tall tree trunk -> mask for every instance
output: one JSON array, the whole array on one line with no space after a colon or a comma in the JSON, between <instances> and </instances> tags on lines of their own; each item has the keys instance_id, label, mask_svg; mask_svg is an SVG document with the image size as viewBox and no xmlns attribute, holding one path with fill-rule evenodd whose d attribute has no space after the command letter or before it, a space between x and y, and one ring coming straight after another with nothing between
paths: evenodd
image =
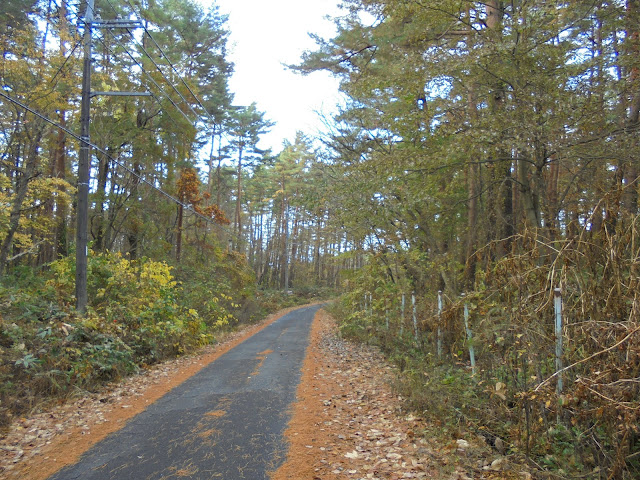
<instances>
[{"instance_id":1,"label":"tall tree trunk","mask_svg":"<svg viewBox=\"0 0 640 480\"><path fill-rule=\"evenodd\" d=\"M52 261L57 257L65 257L68 253L67 230L67 217L68 205L65 199L60 196L47 201L46 210L52 219L54 227L52 238L44 247L42 253L42 262L47 263ZM57 129L51 160L51 177L66 180L66 142L67 134L61 129ZM69 38L66 4L62 2L59 7L58 21L59 25L59 60L62 64L66 57L66 42ZM66 109L61 109L58 113L58 122L62 127L66 127ZM68 75L64 72L60 72L60 77L64 80ZM46 46L46 34L43 39L43 53ZM63 103L67 103L68 98L64 97Z\"/></svg>"},{"instance_id":2,"label":"tall tree trunk","mask_svg":"<svg viewBox=\"0 0 640 480\"><path fill-rule=\"evenodd\" d=\"M221 165L223 157L222 157L221 134L220 135L218 145L218 151L216 171L216 204L221 208Z\"/></svg>"},{"instance_id":3,"label":"tall tree trunk","mask_svg":"<svg viewBox=\"0 0 640 480\"><path fill-rule=\"evenodd\" d=\"M29 183L33 178L35 174L38 161L38 152L43 131L39 124L37 124L30 145L22 172L16 172L15 177L15 194L11 208L8 227L4 238L0 246L0 277L4 274L8 257L12 247L14 238L17 231L22 214L23 205L28 192Z\"/></svg>"},{"instance_id":4,"label":"tall tree trunk","mask_svg":"<svg viewBox=\"0 0 640 480\"><path fill-rule=\"evenodd\" d=\"M480 190L479 186L480 176L480 166L477 158L472 155L467 166L467 182L468 194L467 198L468 202L467 209L467 239L465 257L465 267L463 275L463 285L465 289L472 289L475 282L476 267L478 262L476 253L477 245L478 214ZM471 84L468 91L467 110L467 114L471 122L476 122L478 117L477 110L476 85ZM468 29L469 34L466 37L467 49L470 53L474 44L473 36L474 32L470 25ZM467 7L466 12L467 19L469 17L471 8Z\"/></svg>"},{"instance_id":5,"label":"tall tree trunk","mask_svg":"<svg viewBox=\"0 0 640 480\"><path fill-rule=\"evenodd\" d=\"M237 193L234 226L234 231L237 236L236 241L236 250L241 251L242 247L242 220L241 216L242 188L242 166L243 146L240 144L238 151L237 183Z\"/></svg>"},{"instance_id":6,"label":"tall tree trunk","mask_svg":"<svg viewBox=\"0 0 640 480\"><path fill-rule=\"evenodd\" d=\"M511 238L515 232L513 225L513 204L512 197L513 181L511 171L512 165L511 154L502 144L496 151L497 156L493 172L493 180L494 188L498 187L494 205L497 223L496 234L497 245L496 252L498 257L504 256L510 248ZM488 0L486 4L486 23L490 36L495 36L491 43L498 42L502 37L502 21L504 13L502 1L498 0ZM505 93L504 86L500 80L496 80L490 93L489 105L493 114L498 118L505 105Z\"/></svg>"},{"instance_id":7,"label":"tall tree trunk","mask_svg":"<svg viewBox=\"0 0 640 480\"><path fill-rule=\"evenodd\" d=\"M530 178L531 176L531 160L527 158L521 158L518 162L518 178L520 190L520 198L522 202L522 207L524 210L527 228L536 230L539 226L539 217L538 208L536 204L535 194L533 190Z\"/></svg>"},{"instance_id":8,"label":"tall tree trunk","mask_svg":"<svg viewBox=\"0 0 640 480\"><path fill-rule=\"evenodd\" d=\"M140 237L140 227L141 221L138 215L139 208L138 197L139 177L141 173L141 164L136 160L136 156L134 151L134 159L133 170L134 174L131 180L133 184L130 192L130 196L132 203L129 214L129 227L127 237L129 245L129 257L132 261L139 257Z\"/></svg>"},{"instance_id":9,"label":"tall tree trunk","mask_svg":"<svg viewBox=\"0 0 640 480\"><path fill-rule=\"evenodd\" d=\"M547 210L546 214L547 218L547 222L550 232L551 239L554 240L558 237L559 229L558 217L559 207L559 203L558 187L560 167L557 155L553 155L550 159L549 166L549 173L547 181L547 190L546 194L547 198Z\"/></svg>"},{"instance_id":10,"label":"tall tree trunk","mask_svg":"<svg viewBox=\"0 0 640 480\"><path fill-rule=\"evenodd\" d=\"M139 134L133 143L132 166L133 174L131 180L132 184L130 192L131 205L129 212L129 227L127 235L129 246L129 255L130 259L135 260L140 256L140 229L142 221L139 217L140 208L138 194L140 179L142 172L142 165L141 160L144 156L144 148L140 144ZM139 106L136 117L136 121L137 133L141 133L148 122L148 118L143 106Z\"/></svg>"},{"instance_id":11,"label":"tall tree trunk","mask_svg":"<svg viewBox=\"0 0 640 480\"><path fill-rule=\"evenodd\" d=\"M182 247L183 220L183 208L182 204L179 204L178 207L177 233L176 244L176 263L180 263L181 259Z\"/></svg>"},{"instance_id":12,"label":"tall tree trunk","mask_svg":"<svg viewBox=\"0 0 640 480\"><path fill-rule=\"evenodd\" d=\"M316 222L316 232L314 250L314 275L317 281L320 285L322 282L322 264L320 251L322 238L322 216L318 215Z\"/></svg>"},{"instance_id":13,"label":"tall tree trunk","mask_svg":"<svg viewBox=\"0 0 640 480\"><path fill-rule=\"evenodd\" d=\"M56 203L55 222L55 230L56 244L55 253L58 258L68 256L67 219L68 205L66 199L58 198ZM56 148L54 177L61 179L66 180L66 133L59 129ZM66 126L66 110L60 110L59 117L60 124L64 127Z\"/></svg>"},{"instance_id":14,"label":"tall tree trunk","mask_svg":"<svg viewBox=\"0 0 640 480\"><path fill-rule=\"evenodd\" d=\"M292 232L290 238L290 255L288 273L288 281L291 285L295 285L295 265L298 264L296 257L298 254L298 246L299 224L300 220L299 215L300 208L298 206L295 210L293 224Z\"/></svg>"},{"instance_id":15,"label":"tall tree trunk","mask_svg":"<svg viewBox=\"0 0 640 480\"><path fill-rule=\"evenodd\" d=\"M283 249L282 260L283 270L282 274L283 278L283 283L282 285L284 290L287 291L289 287L289 236L290 232L289 227L289 209L286 198L283 198L283 227Z\"/></svg>"},{"instance_id":16,"label":"tall tree trunk","mask_svg":"<svg viewBox=\"0 0 640 480\"><path fill-rule=\"evenodd\" d=\"M105 226L106 220L104 217L104 206L107 195L107 182L109 174L110 163L108 156L97 151L98 164L96 197L95 210L91 220L91 228L94 240L94 248L98 251L104 251L106 246L105 237ZM108 147L106 152L109 152Z\"/></svg>"},{"instance_id":17,"label":"tall tree trunk","mask_svg":"<svg viewBox=\"0 0 640 480\"><path fill-rule=\"evenodd\" d=\"M207 191L211 196L212 192L214 175L213 165L214 159L214 153L215 149L214 149L216 133L216 127L215 124L212 128L211 141L211 146L209 158L207 163L208 167L207 176Z\"/></svg>"},{"instance_id":18,"label":"tall tree trunk","mask_svg":"<svg viewBox=\"0 0 640 480\"><path fill-rule=\"evenodd\" d=\"M476 249L477 247L477 241L479 190L478 186L479 166L477 162L472 159L469 163L467 170L468 199L467 222L467 233L466 256L464 275L464 285L466 289L472 289L474 284L477 261Z\"/></svg>"}]
</instances>

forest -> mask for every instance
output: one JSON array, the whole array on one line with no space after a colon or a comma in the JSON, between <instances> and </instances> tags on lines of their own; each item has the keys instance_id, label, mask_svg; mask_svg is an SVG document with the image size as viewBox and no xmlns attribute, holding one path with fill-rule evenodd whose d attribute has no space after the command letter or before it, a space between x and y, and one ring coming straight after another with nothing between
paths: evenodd
<instances>
[{"instance_id":1,"label":"forest","mask_svg":"<svg viewBox=\"0 0 640 480\"><path fill-rule=\"evenodd\" d=\"M397 388L410 409L440 422L442 433L481 435L495 450L523 459L543 478L637 478L640 473L640 239L638 178L640 170L640 3L636 0L429 0L343 0L334 38L315 37L316 47L289 68L303 75L326 70L339 79L344 101L321 139L300 132L277 153L258 149L259 139L273 124L255 105L237 106L227 84L234 67L228 60L226 17L191 0L94 0L99 25L93 29L92 86L91 119L92 171L89 184L88 311L76 311L74 287L82 62L85 2L58 0L12 0L3 4L0 110L0 357L0 424L31 408L36 398L93 386L213 341L217 333L295 298L337 297L332 310L345 337L378 345L401 373ZM109 95L116 92L146 92L144 96ZM118 26L121 20L139 22L135 28Z\"/></svg>"},{"instance_id":2,"label":"forest","mask_svg":"<svg viewBox=\"0 0 640 480\"><path fill-rule=\"evenodd\" d=\"M4 427L46 398L64 398L80 389L91 390L157 362L217 341L216 337L243 324L257 321L279 308L329 294L338 282L341 260L334 260L346 241L330 220L333 213L323 191L325 181L311 140L300 133L276 153L258 149L259 139L273 124L255 105L235 105L227 84L234 66L227 58L227 17L190 0L173 0L135 4L129 1L99 0L94 3L91 35L85 36L88 1L14 0L1 4L0 169L0 426ZM80 308L77 296L80 186L79 173L83 140L82 100L86 38L90 38L90 97L89 140L91 164L88 191L86 280L88 303Z\"/></svg>"}]
</instances>

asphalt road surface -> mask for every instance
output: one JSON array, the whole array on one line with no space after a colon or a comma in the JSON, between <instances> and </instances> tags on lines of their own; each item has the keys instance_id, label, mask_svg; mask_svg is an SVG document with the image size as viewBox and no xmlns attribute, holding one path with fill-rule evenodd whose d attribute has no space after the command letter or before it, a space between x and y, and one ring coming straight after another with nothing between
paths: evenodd
<instances>
[{"instance_id":1,"label":"asphalt road surface","mask_svg":"<svg viewBox=\"0 0 640 480\"><path fill-rule=\"evenodd\" d=\"M61 470L48 480L150 480L173 479L213 480L268 479L268 472L276 469L285 460L287 448L283 435L289 419L289 408L295 397L313 317L320 306L300 308L284 316L232 349L129 421L125 427L111 435L85 453L77 463Z\"/></svg>"}]
</instances>

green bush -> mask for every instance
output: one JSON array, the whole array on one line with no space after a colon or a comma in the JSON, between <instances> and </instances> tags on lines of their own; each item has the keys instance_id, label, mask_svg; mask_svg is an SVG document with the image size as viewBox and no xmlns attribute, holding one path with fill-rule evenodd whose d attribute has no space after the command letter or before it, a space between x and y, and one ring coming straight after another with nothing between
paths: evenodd
<instances>
[{"instance_id":1,"label":"green bush","mask_svg":"<svg viewBox=\"0 0 640 480\"><path fill-rule=\"evenodd\" d=\"M177 267L145 258L132 261L116 253L90 253L88 260L88 281L89 303L86 314L80 317L75 310L75 262L73 257L59 259L38 272L28 268L19 268L4 277L0 283L0 428L8 424L12 415L23 414L45 399L67 395L79 389L94 390L105 382L118 380L143 366L185 353L212 342L217 332L235 327L239 324L258 321L266 315L285 307L305 303L319 292L310 290L293 294L273 291L256 292L254 275L243 256L216 249L204 264L183 263Z\"/></svg>"},{"instance_id":2,"label":"green bush","mask_svg":"<svg viewBox=\"0 0 640 480\"><path fill-rule=\"evenodd\" d=\"M200 278L217 291L190 285L187 294L175 278L169 265L147 259L131 261L115 253L96 254L91 253L88 265L88 286L90 302L84 316L77 316L74 307L75 263L71 256L52 263L47 270L35 275L27 268L6 277L0 286L0 303L2 310L0 339L0 426L7 423L11 414L22 413L44 398L69 394L76 387L92 389L107 381L116 380L135 371L142 365L151 364L169 357L185 353L213 341L215 331L231 323L233 319L231 310L240 307L231 295L232 286L215 280L216 275L211 272L199 272Z\"/></svg>"}]
</instances>

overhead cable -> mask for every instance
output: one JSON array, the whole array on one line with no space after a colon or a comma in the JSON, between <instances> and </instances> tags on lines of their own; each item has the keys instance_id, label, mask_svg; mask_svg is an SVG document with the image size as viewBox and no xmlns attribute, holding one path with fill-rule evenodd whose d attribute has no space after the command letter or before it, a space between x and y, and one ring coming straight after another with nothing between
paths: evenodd
<instances>
[{"instance_id":1,"label":"overhead cable","mask_svg":"<svg viewBox=\"0 0 640 480\"><path fill-rule=\"evenodd\" d=\"M182 94L172 82L172 81L168 79L166 75L160 68L153 58L145 48L144 45L137 41L133 35L129 32L132 37L140 47L145 54L153 64L163 77L172 89L179 95L182 100L194 114L198 117L200 116L193 108L190 104Z\"/></svg>"},{"instance_id":2,"label":"overhead cable","mask_svg":"<svg viewBox=\"0 0 640 480\"><path fill-rule=\"evenodd\" d=\"M112 162L125 170L135 177L141 182L147 185L174 203L181 206L203 220L216 226L230 235L238 238L236 234L231 232L218 223L213 219L198 212L191 206L184 203L170 194L166 192L134 171L119 160L111 156L107 151L93 143L87 141L72 131L49 118L0 90L0 95L11 102L41 119L53 126L61 130L75 139L88 145L104 155Z\"/></svg>"},{"instance_id":3,"label":"overhead cable","mask_svg":"<svg viewBox=\"0 0 640 480\"><path fill-rule=\"evenodd\" d=\"M197 117L201 116L194 110L186 99L169 78L165 74L146 49L143 44L137 40L128 27L126 30L134 41L142 50L163 77L169 86L179 95L182 100L191 110ZM138 19L140 25L149 36L157 47L157 44L148 31L144 24L143 19L139 16L130 2L127 2L131 8L133 13ZM133 57L126 47L119 42L115 37L112 32L110 32L114 38L131 58L144 70L144 69ZM110 0L107 1L111 8L118 16L120 15ZM186 88L193 94L190 88L185 84ZM179 74L178 75L181 81L183 81ZM171 102L178 108L173 101ZM191 120L188 121L192 124ZM165 94L169 99L168 95Z\"/></svg>"},{"instance_id":4,"label":"overhead cable","mask_svg":"<svg viewBox=\"0 0 640 480\"><path fill-rule=\"evenodd\" d=\"M185 81L180 74L177 69L173 64L164 51L160 46L151 33L144 24L142 16L138 13L133 5L130 0L125 0L141 23L144 30L159 51L167 62L170 67L174 72L196 101L204 111L211 121L214 123L212 116L208 111L199 98Z\"/></svg>"},{"instance_id":5,"label":"overhead cable","mask_svg":"<svg viewBox=\"0 0 640 480\"><path fill-rule=\"evenodd\" d=\"M153 78L146 70L144 67L131 53L117 38L110 30L111 34L116 43L120 46L131 59L141 70L144 75L152 82L154 86L160 90L164 96L184 117L189 123L191 125L195 128L194 122L189 118L186 114L173 100L169 95ZM98 39L103 45L106 49L111 50L99 36Z\"/></svg>"}]
</instances>

